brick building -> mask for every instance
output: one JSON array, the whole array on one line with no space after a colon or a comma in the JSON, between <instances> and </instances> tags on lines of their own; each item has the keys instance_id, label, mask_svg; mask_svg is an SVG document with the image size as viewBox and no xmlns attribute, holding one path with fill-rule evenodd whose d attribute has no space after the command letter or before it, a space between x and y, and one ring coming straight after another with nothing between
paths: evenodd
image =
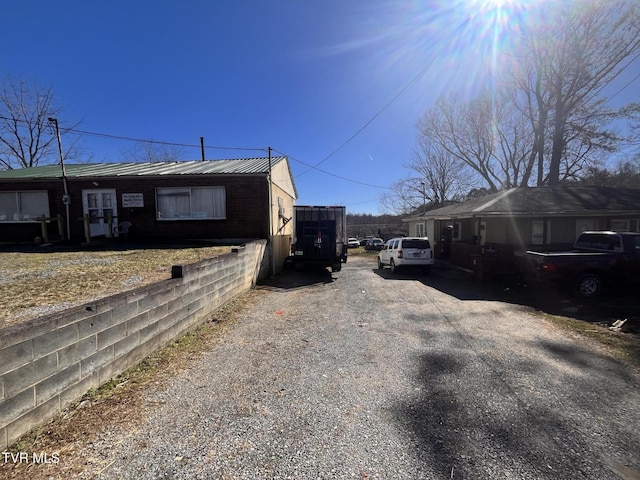
<instances>
[{"instance_id":1,"label":"brick building","mask_svg":"<svg viewBox=\"0 0 640 480\"><path fill-rule=\"evenodd\" d=\"M75 164L65 165L64 177L60 164L0 171L0 242L32 242L37 238L55 239L68 237L73 241L83 242L103 237L110 238L125 234L135 241L178 239L213 239L218 240L273 239L277 264L287 252L292 228L286 221L291 217L297 194L287 159L281 156L270 158L254 158L227 160L137 163Z\"/></svg>"}]
</instances>

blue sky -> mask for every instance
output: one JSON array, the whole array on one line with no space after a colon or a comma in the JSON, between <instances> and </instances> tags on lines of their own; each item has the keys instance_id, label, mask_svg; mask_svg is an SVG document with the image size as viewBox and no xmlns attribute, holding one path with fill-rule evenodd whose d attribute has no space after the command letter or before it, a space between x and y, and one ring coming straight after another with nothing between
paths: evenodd
<instances>
[{"instance_id":1,"label":"blue sky","mask_svg":"<svg viewBox=\"0 0 640 480\"><path fill-rule=\"evenodd\" d=\"M83 0L3 2L1 10L4 21L0 34L3 50L0 74L42 86L52 86L63 112L58 116L61 127L81 121L77 128L87 132L189 145L180 149L184 160L200 159L199 140L203 135L206 147L234 147L230 150L207 148L207 159L265 156L267 146L289 157L301 204L344 204L354 213L382 213L379 198L393 182L411 174L403 165L408 161L416 139L415 123L440 94L455 90L471 92L489 78L491 49L505 48L511 40L505 30L499 44L486 31L486 18L478 14L488 0L467 1L335 0L152 1L140 0L97 2ZM119 161L131 142L83 134L80 146L96 161ZM621 86L640 72L640 68L630 69L620 81ZM616 100L624 100L640 83L637 79ZM317 170L308 170L322 161Z\"/></svg>"}]
</instances>

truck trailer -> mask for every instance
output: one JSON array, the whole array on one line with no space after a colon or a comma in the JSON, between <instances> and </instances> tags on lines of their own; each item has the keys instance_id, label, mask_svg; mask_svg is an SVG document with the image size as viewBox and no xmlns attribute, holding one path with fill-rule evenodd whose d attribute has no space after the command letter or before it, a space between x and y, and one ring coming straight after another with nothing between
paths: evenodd
<instances>
[{"instance_id":1,"label":"truck trailer","mask_svg":"<svg viewBox=\"0 0 640 480\"><path fill-rule=\"evenodd\" d=\"M285 261L285 267L303 268L307 266L312 266L324 268L330 267L332 272L340 271L343 263L347 262L346 206L294 206L294 230L291 247L291 254Z\"/></svg>"}]
</instances>

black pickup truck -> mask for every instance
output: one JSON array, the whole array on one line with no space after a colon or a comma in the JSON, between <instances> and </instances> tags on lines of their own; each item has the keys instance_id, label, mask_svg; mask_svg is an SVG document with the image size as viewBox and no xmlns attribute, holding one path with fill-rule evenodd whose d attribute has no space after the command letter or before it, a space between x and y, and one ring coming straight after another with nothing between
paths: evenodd
<instances>
[{"instance_id":1,"label":"black pickup truck","mask_svg":"<svg viewBox=\"0 0 640 480\"><path fill-rule=\"evenodd\" d=\"M604 231L582 232L574 244L574 250L566 252L541 253L527 250L528 263L538 280L548 283L560 283L573 287L577 293L584 297L597 297L607 285L620 281L624 282L640 278L640 233Z\"/></svg>"}]
</instances>

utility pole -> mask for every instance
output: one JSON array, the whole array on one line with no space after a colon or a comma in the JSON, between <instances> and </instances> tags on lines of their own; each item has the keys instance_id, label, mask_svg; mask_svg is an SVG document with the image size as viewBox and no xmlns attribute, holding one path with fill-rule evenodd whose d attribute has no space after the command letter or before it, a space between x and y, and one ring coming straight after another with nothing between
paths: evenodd
<instances>
[{"instance_id":1,"label":"utility pole","mask_svg":"<svg viewBox=\"0 0 640 480\"><path fill-rule=\"evenodd\" d=\"M275 255L273 228L274 214L273 216L272 179L272 160L271 156L272 148L268 146L268 185L269 193L268 191L269 211L269 240L271 261L270 264L270 275L275 275L275 260L274 253Z\"/></svg>"},{"instance_id":2,"label":"utility pole","mask_svg":"<svg viewBox=\"0 0 640 480\"><path fill-rule=\"evenodd\" d=\"M201 152L202 161L205 161L205 156L204 141L204 137L201 136L200 138Z\"/></svg>"},{"instance_id":3,"label":"utility pole","mask_svg":"<svg viewBox=\"0 0 640 480\"><path fill-rule=\"evenodd\" d=\"M71 235L70 228L70 217L69 206L71 202L71 198L69 192L66 174L64 165L64 161L58 122L57 118L53 117L49 117L48 121L54 124L56 132L60 159L60 163L62 171L62 176L64 192L63 199L62 199L66 209L67 240L70 240Z\"/></svg>"}]
</instances>

